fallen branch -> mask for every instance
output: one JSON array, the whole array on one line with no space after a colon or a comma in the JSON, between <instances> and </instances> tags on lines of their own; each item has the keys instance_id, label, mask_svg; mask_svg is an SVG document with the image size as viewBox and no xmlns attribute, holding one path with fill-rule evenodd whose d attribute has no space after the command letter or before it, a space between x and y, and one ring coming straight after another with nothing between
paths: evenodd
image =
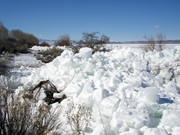
<instances>
[{"instance_id":1,"label":"fallen branch","mask_svg":"<svg viewBox=\"0 0 180 135\"><path fill-rule=\"evenodd\" d=\"M52 104L56 102L60 102L59 103L64 99L67 98L65 94L61 95L63 96L59 98L54 98L53 95L55 93L59 93L63 91L61 91L59 92L56 87L51 81L47 80L43 81L40 81L33 89L29 90L29 93L24 94L23 98L24 96L24 98L33 99L37 102L37 99L36 98L39 93L40 95L40 91L43 87L44 92L46 96L44 99L44 101L48 103L48 104ZM35 93L33 92L38 91Z\"/></svg>"}]
</instances>

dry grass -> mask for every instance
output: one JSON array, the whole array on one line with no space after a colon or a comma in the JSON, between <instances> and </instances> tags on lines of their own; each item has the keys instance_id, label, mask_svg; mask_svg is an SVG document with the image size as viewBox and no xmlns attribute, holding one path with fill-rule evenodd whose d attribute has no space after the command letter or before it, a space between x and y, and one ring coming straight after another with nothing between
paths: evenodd
<instances>
[{"instance_id":1,"label":"dry grass","mask_svg":"<svg viewBox=\"0 0 180 135\"><path fill-rule=\"evenodd\" d=\"M54 60L56 57L61 55L61 53L65 50L54 48L52 48L45 51L42 51L37 54L36 53L36 57L39 61L40 60L45 63L48 63Z\"/></svg>"},{"instance_id":2,"label":"dry grass","mask_svg":"<svg viewBox=\"0 0 180 135\"><path fill-rule=\"evenodd\" d=\"M69 111L68 110L66 117L67 115L67 119L71 127L71 129L73 132L74 133L77 135L84 135L86 129L88 125L91 118L91 114L87 107L84 106L86 105L73 105Z\"/></svg>"},{"instance_id":3,"label":"dry grass","mask_svg":"<svg viewBox=\"0 0 180 135\"><path fill-rule=\"evenodd\" d=\"M21 96L21 94L14 96L10 93L8 89L2 88L0 91L0 134L3 135L45 135L49 133L55 128L61 127L61 123L59 123L55 124L56 121L58 117L58 113L54 113L50 112L50 108L46 105L44 104L39 106L35 106L29 102L22 101Z\"/></svg>"}]
</instances>

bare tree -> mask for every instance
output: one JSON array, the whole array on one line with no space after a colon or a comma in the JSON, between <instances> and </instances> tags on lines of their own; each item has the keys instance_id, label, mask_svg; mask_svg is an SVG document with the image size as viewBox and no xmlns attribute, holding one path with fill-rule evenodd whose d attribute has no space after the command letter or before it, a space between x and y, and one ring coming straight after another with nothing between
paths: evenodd
<instances>
[{"instance_id":1,"label":"bare tree","mask_svg":"<svg viewBox=\"0 0 180 135\"><path fill-rule=\"evenodd\" d=\"M85 32L87 33L83 33L83 44L87 47L91 48L93 51L93 53L98 52L102 52L106 51L106 49L104 45L105 44L110 41L108 40L111 39L107 36L103 34L102 33L101 37L98 36L99 32L95 32L89 33Z\"/></svg>"},{"instance_id":2,"label":"bare tree","mask_svg":"<svg viewBox=\"0 0 180 135\"><path fill-rule=\"evenodd\" d=\"M0 21L0 40L6 40L8 37L8 29L4 27L4 26Z\"/></svg>"},{"instance_id":3,"label":"bare tree","mask_svg":"<svg viewBox=\"0 0 180 135\"><path fill-rule=\"evenodd\" d=\"M161 33L157 34L156 38L157 36L157 49L158 51L162 51L164 49L165 45L166 36Z\"/></svg>"},{"instance_id":4,"label":"bare tree","mask_svg":"<svg viewBox=\"0 0 180 135\"><path fill-rule=\"evenodd\" d=\"M102 35L100 41L101 44L105 44L105 43L109 42L110 38L107 36L103 34Z\"/></svg>"},{"instance_id":5,"label":"bare tree","mask_svg":"<svg viewBox=\"0 0 180 135\"><path fill-rule=\"evenodd\" d=\"M161 33L159 33L159 35L158 33L154 39L154 35L153 37L152 35L148 37L148 36L145 35L144 38L146 41L146 45L142 46L142 49L147 52L150 51L154 51L154 50L158 51L162 51L164 49L165 45L165 40L166 38L164 37L166 36Z\"/></svg>"},{"instance_id":6,"label":"bare tree","mask_svg":"<svg viewBox=\"0 0 180 135\"><path fill-rule=\"evenodd\" d=\"M73 44L70 46L74 53L78 53L80 49L84 47L88 47L92 49L93 53L98 52L105 52L106 50L104 43L105 44L110 41L108 40L111 39L107 36L103 34L102 34L100 38L99 34L101 33L97 32L91 32L93 33L83 32L82 35L83 37L81 38L83 39L77 42L74 43L76 44Z\"/></svg>"},{"instance_id":7,"label":"bare tree","mask_svg":"<svg viewBox=\"0 0 180 135\"><path fill-rule=\"evenodd\" d=\"M143 48L146 52L155 50L155 46L156 46L154 38L152 35L149 37L148 38L145 34L144 38L146 41L147 45L143 46Z\"/></svg>"},{"instance_id":8,"label":"bare tree","mask_svg":"<svg viewBox=\"0 0 180 135\"><path fill-rule=\"evenodd\" d=\"M84 42L87 47L94 48L94 45L97 44L99 36L98 38L97 34L99 34L99 32L95 32L89 33L85 32L84 34L83 32L83 38Z\"/></svg>"}]
</instances>

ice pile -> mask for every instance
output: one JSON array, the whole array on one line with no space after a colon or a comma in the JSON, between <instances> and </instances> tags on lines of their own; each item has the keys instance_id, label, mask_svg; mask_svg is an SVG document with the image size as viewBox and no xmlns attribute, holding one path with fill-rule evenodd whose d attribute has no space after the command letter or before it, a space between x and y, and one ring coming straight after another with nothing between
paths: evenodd
<instances>
[{"instance_id":1,"label":"ice pile","mask_svg":"<svg viewBox=\"0 0 180 135\"><path fill-rule=\"evenodd\" d=\"M76 54L67 50L64 51L61 56L57 57L54 61L32 71L31 75L22 78L21 83L27 88L32 86L43 80L49 80L55 84L59 90L63 90L63 92L69 98L63 101L60 106L66 108L68 102L79 103L85 103L91 110L92 115L91 124L89 127L91 130L85 134L98 135L142 135L140 134L149 135L169 135L170 133L173 135L178 135L180 131L180 96L178 93L180 89L180 48L176 47L172 49L167 49L161 52L152 52L146 53L139 49L127 48L118 47L109 52L103 53L96 53L92 55L92 50L89 48L84 48L80 50L80 53Z\"/></svg>"}]
</instances>

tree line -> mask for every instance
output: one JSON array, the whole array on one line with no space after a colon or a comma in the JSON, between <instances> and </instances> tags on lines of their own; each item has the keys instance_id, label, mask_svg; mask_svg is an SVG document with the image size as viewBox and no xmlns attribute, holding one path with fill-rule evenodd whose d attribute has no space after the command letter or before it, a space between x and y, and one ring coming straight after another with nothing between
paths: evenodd
<instances>
[{"instance_id":1,"label":"tree line","mask_svg":"<svg viewBox=\"0 0 180 135\"><path fill-rule=\"evenodd\" d=\"M27 49L27 48L32 47L34 45L35 45L39 44L39 41L37 37L36 37L32 34L24 32L18 29L13 30L9 31L0 21L0 53L1 53L5 51L11 52L14 53L21 51L23 52L25 51L26 53Z\"/></svg>"},{"instance_id":2,"label":"tree line","mask_svg":"<svg viewBox=\"0 0 180 135\"><path fill-rule=\"evenodd\" d=\"M103 34L101 36L99 32L94 32L90 33L86 32L83 32L82 35L82 39L78 41L73 41L71 40L69 35L67 34L65 34L61 36L60 37L55 44L55 46L63 46L70 47L73 51L74 53L78 53L81 48L84 47L88 47L92 49L93 53L97 52L106 51L104 44L108 43L110 39L111 38Z\"/></svg>"}]
</instances>

